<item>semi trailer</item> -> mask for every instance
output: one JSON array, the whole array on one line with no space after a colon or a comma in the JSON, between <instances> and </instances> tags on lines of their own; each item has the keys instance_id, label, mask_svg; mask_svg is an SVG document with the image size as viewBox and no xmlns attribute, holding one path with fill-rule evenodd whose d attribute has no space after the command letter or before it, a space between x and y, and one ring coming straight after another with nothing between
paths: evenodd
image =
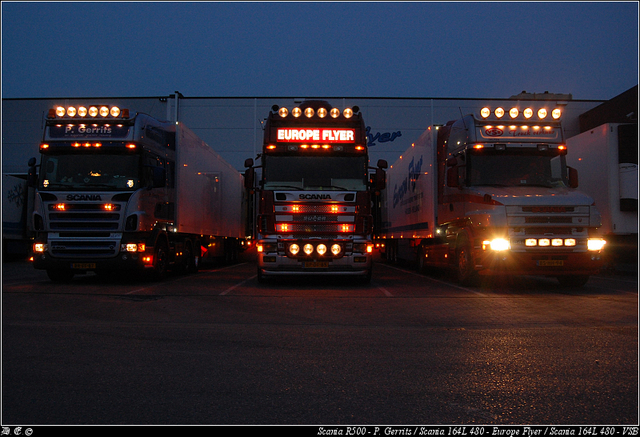
<instances>
[{"instance_id":1,"label":"semi trailer","mask_svg":"<svg viewBox=\"0 0 640 437\"><path fill-rule=\"evenodd\" d=\"M245 237L243 200L244 186L242 174L228 164L210 147L181 122L161 121L143 113L132 114L129 110L107 105L78 104L73 106L57 106L48 111L40 148L40 164L34 157L30 159L28 185L33 188L34 198L29 224L33 239L33 264L36 269L44 269L52 281L69 281L74 275L93 271L99 274L117 271L134 270L148 272L157 279L163 279L168 271L195 272L202 260L213 258L235 258Z\"/></svg>"},{"instance_id":2,"label":"semi trailer","mask_svg":"<svg viewBox=\"0 0 640 437\"><path fill-rule=\"evenodd\" d=\"M592 198L577 190L577 172L566 165L567 146L564 141L561 121L562 107L534 107L521 102L510 107L480 108L477 113L469 114L440 126L430 125L418 139L388 170L388 189L383 194L383 225L380 237L385 246L384 254L389 260L403 259L415 262L419 269L434 267L451 269L461 284L477 284L479 277L501 275L541 275L557 277L562 285L581 286L602 267L605 240L597 233L602 220Z\"/></svg>"}]
</instances>

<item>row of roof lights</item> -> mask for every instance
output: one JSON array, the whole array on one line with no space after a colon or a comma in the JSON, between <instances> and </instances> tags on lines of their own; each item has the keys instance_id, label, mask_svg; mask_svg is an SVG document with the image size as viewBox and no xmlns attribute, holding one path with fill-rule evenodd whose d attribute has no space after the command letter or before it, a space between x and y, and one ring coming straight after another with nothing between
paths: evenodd
<instances>
[{"instance_id":1,"label":"row of roof lights","mask_svg":"<svg viewBox=\"0 0 640 437\"><path fill-rule=\"evenodd\" d=\"M317 111L310 107L308 107L303 110L298 107L294 107L291 111L291 115L296 118L300 117L304 114L308 119L316 115L320 118L324 118L328 115L334 118L338 118L342 114L346 119L350 118L359 111L359 107L355 106L354 108L345 108L342 112L337 108L332 108L329 110L323 107L318 108ZM283 118L287 117L289 114L289 110L285 107L280 107L274 106L272 109L277 111L279 115Z\"/></svg>"},{"instance_id":2,"label":"row of roof lights","mask_svg":"<svg viewBox=\"0 0 640 437\"><path fill-rule=\"evenodd\" d=\"M525 119L531 119L534 114L534 110L531 108L525 108L521 114L519 108L513 107L508 112L508 114L511 119L515 119L522 114ZM504 108L499 107L492 111L494 115L499 119L505 116L506 112ZM491 116L492 112L491 108L487 107L483 107L480 112L481 117L485 119ZM538 119L545 119L549 115L547 108L540 108L537 112ZM562 113L561 109L556 108L551 111L551 116L555 121L561 117Z\"/></svg>"},{"instance_id":3,"label":"row of roof lights","mask_svg":"<svg viewBox=\"0 0 640 437\"><path fill-rule=\"evenodd\" d=\"M78 106L80 107L70 106L66 107L58 106L57 107L49 111L49 118L55 118L53 117L64 118L64 117L73 118L79 117L80 118L91 117L95 118L100 117L105 118L109 116L115 118L122 116L124 118L128 118L129 114L129 109L121 109L116 106L108 107L110 106Z\"/></svg>"}]
</instances>

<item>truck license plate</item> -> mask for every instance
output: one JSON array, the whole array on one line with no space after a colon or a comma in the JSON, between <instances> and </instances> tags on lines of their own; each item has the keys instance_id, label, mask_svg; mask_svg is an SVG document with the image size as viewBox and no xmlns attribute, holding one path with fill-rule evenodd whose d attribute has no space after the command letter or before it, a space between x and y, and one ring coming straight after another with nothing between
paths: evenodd
<instances>
[{"instance_id":1,"label":"truck license plate","mask_svg":"<svg viewBox=\"0 0 640 437\"><path fill-rule=\"evenodd\" d=\"M563 260L540 260L538 261L537 262L537 266L547 267L552 266L563 266Z\"/></svg>"},{"instance_id":2,"label":"truck license plate","mask_svg":"<svg viewBox=\"0 0 640 437\"><path fill-rule=\"evenodd\" d=\"M71 267L74 269L83 269L81 270L90 269L94 269L96 268L96 264L94 263L72 263Z\"/></svg>"},{"instance_id":3,"label":"truck license plate","mask_svg":"<svg viewBox=\"0 0 640 437\"><path fill-rule=\"evenodd\" d=\"M328 268L328 262L305 262L304 265L305 268Z\"/></svg>"}]
</instances>

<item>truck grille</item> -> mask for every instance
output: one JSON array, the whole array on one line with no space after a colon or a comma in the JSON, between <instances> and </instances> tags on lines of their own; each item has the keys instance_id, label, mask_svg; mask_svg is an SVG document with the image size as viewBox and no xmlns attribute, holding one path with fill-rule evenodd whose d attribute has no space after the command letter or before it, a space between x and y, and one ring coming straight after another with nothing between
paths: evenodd
<instances>
[{"instance_id":1,"label":"truck grille","mask_svg":"<svg viewBox=\"0 0 640 437\"><path fill-rule=\"evenodd\" d=\"M119 245L119 241L115 240L89 240L81 241L75 240L58 239L49 241L49 251L53 256L65 258L82 257L104 258L114 256L118 253Z\"/></svg>"},{"instance_id":2,"label":"truck grille","mask_svg":"<svg viewBox=\"0 0 640 437\"><path fill-rule=\"evenodd\" d=\"M64 211L51 211L51 205L48 216L50 229L52 232L63 231L68 232L73 231L77 231L81 232L90 230L95 232L104 231L118 231L122 213L118 204L117 211L107 211L103 210L103 204L67 204Z\"/></svg>"},{"instance_id":3,"label":"truck grille","mask_svg":"<svg viewBox=\"0 0 640 437\"><path fill-rule=\"evenodd\" d=\"M119 253L120 239L114 237L113 233L118 232L121 227L122 213L121 205L111 203L109 209L105 209L105 203L85 203L71 204L67 203L62 210L52 203L48 208L48 219L49 231L53 233L49 240L49 250L52 256L63 258L72 258L83 257L104 258L113 257Z\"/></svg>"}]
</instances>

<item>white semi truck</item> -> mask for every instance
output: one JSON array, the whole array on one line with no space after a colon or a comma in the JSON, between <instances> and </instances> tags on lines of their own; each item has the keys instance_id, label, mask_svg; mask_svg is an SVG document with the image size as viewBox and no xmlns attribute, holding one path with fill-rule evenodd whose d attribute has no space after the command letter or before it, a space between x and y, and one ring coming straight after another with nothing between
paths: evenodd
<instances>
[{"instance_id":1,"label":"white semi truck","mask_svg":"<svg viewBox=\"0 0 640 437\"><path fill-rule=\"evenodd\" d=\"M225 161L181 122L160 121L141 112L131 116L128 110L110 106L80 104L66 107L58 106L49 111L40 148L41 160L37 167L35 157L30 160L30 185L35 188L34 208L30 220L30 227L33 234L33 261L36 269L45 269L52 281L68 281L76 274L91 271L99 273L127 270L144 270L157 279L165 278L168 270L195 272L201 260L210 257L233 258L238 253L245 235L243 204L244 186L242 175Z\"/></svg>"},{"instance_id":2,"label":"white semi truck","mask_svg":"<svg viewBox=\"0 0 640 437\"><path fill-rule=\"evenodd\" d=\"M567 139L567 146L572 152L567 157L567 163L578 170L580 174L580 188L594 198L602 217L602 226L601 231L607 240L607 262L612 269L618 264L637 263L638 211L638 123L606 123Z\"/></svg>"},{"instance_id":3,"label":"white semi truck","mask_svg":"<svg viewBox=\"0 0 640 437\"><path fill-rule=\"evenodd\" d=\"M526 101L510 107L483 108L476 114L470 114L441 126L430 126L420 137L388 170L387 196L383 201L383 228L380 236L385 244L385 256L392 260L400 258L416 262L421 269L427 266L452 269L462 284L474 284L481 275L544 275L556 277L563 285L580 286L601 268L604 242L597 232L601 220L592 198L576 190L577 173L566 166L567 147L564 142L560 120L561 108L525 106Z\"/></svg>"}]
</instances>

